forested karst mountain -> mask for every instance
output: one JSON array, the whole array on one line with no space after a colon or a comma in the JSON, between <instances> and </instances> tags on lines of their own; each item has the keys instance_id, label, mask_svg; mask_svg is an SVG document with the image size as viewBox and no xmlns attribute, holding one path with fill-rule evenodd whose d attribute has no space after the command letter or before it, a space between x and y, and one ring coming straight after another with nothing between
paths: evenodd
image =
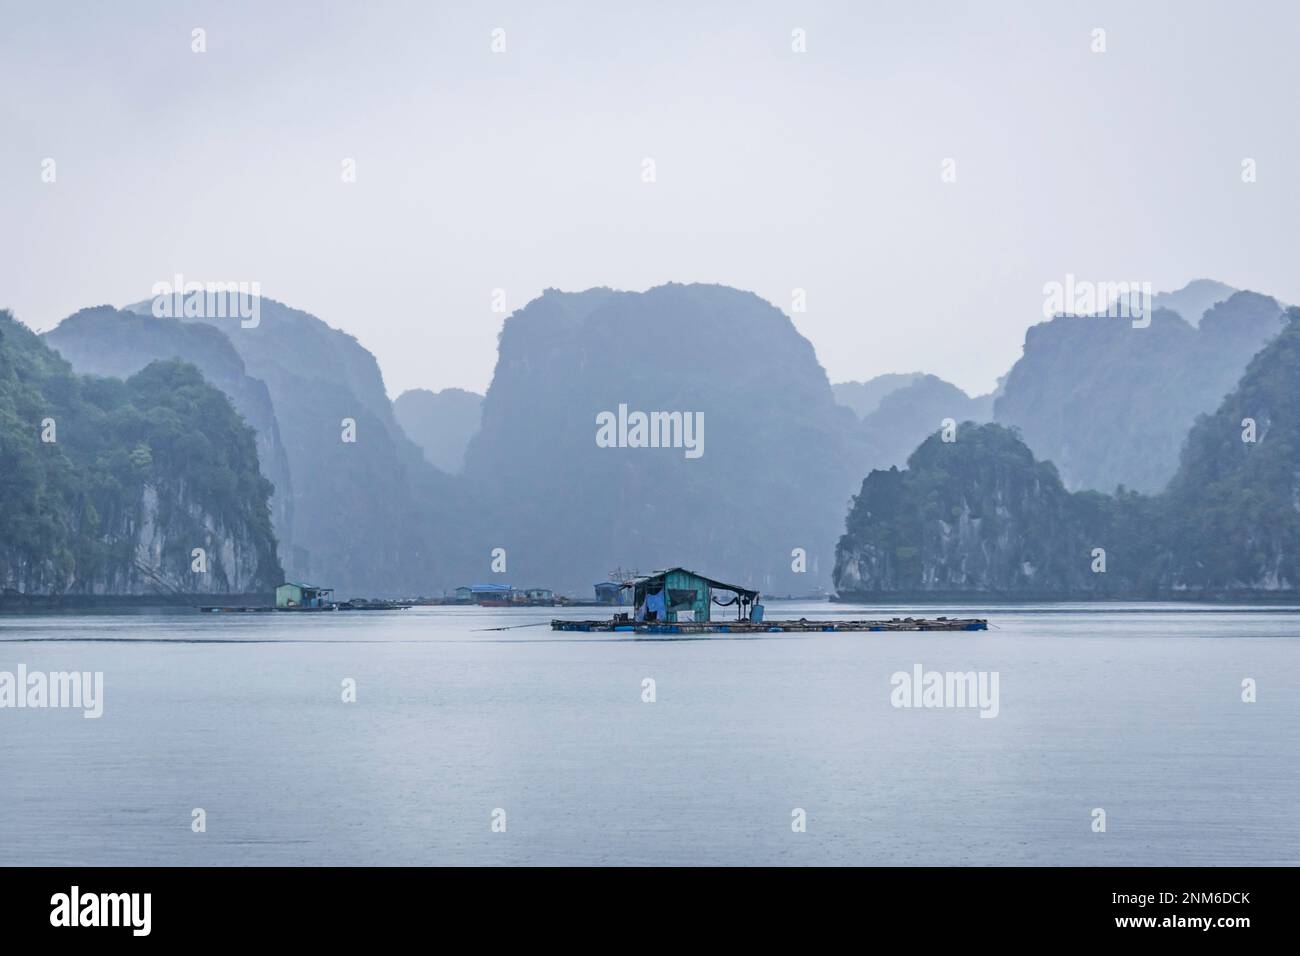
<instances>
[{"instance_id":1,"label":"forested karst mountain","mask_svg":"<svg viewBox=\"0 0 1300 956\"><path fill-rule=\"evenodd\" d=\"M909 373L831 388L811 346L780 311L750 293L720 286L671 284L642 292L550 290L505 321L489 394L415 390L390 403L377 362L355 339L309 314L263 298L255 328L223 318L158 319L146 301L125 312L102 306L74 314L44 337L80 370L161 383L155 360L178 359L196 366L253 428L261 471L277 488L270 510L287 575L356 595L434 594L477 579L585 593L613 567L696 566L771 593L805 593L826 582L836 556L838 582L850 591L967 590L1078 596L1292 587L1285 519L1276 524L1277 539L1252 529L1246 542L1227 532L1229 521L1255 530L1265 509L1282 509L1287 494L1283 388L1242 393L1262 411L1225 413L1256 419L1260 437L1237 473L1220 473L1203 448L1224 436L1196 417L1217 409L1256 353L1284 328L1276 300L1240 291L1207 310L1198 329L1173 312L1159 311L1147 329L1116 318L1058 318L1029 329L1024 350L996 400L996 419L1019 428L1019 435L967 425L954 445L931 438L944 420L987 422L994 396L971 397L935 376ZM698 455L686 448L635 447L624 421L614 443L599 440L598 415L666 412L704 425ZM22 587L142 588L140 579L56 576L28 536ZM1235 549L1210 560L1179 549L1203 511ZM1070 494L1073 488L1160 490L1174 473L1185 440L1181 475L1165 496ZM863 485L837 556L833 554L845 506L856 485ZM1088 568L1092 547L1106 547L1110 569L1099 578ZM1223 290L1189 288L1180 292L1184 311ZM74 553L84 573L91 558L51 536L50 555ZM1274 490L1260 493L1251 462L1271 469ZM506 574L491 574L494 548L508 553ZM232 586L255 576L247 564L226 574ZM861 475L909 461L907 470Z\"/></svg>"},{"instance_id":2,"label":"forested karst mountain","mask_svg":"<svg viewBox=\"0 0 1300 956\"><path fill-rule=\"evenodd\" d=\"M1131 569L1141 563L1147 500L1130 493L1117 500L1094 492L1068 493L1051 463L1038 461L1012 431L998 425L963 423L950 443L933 434L911 455L906 469L875 470L866 477L851 509L836 553L835 585L842 596L873 598L893 593L946 595L979 594L1016 596L1031 599L1113 595L1125 592L1132 583L1126 574L1092 573L1093 548L1106 547L1110 563Z\"/></svg>"},{"instance_id":3,"label":"forested karst mountain","mask_svg":"<svg viewBox=\"0 0 1300 956\"><path fill-rule=\"evenodd\" d=\"M1249 361L1280 329L1281 307L1271 297L1240 291L1207 312L1197 328L1167 309L1156 311L1147 327L1134 327L1130 319L1099 316L1058 317L1028 329L1023 354L1007 376L1003 393L994 404L994 421L1016 427L1036 457L1054 462L1067 488L1112 491L1119 485L1146 492L1159 491L1174 473L1183 441L1197 415L1213 410L1235 384Z\"/></svg>"},{"instance_id":4,"label":"forested karst mountain","mask_svg":"<svg viewBox=\"0 0 1300 956\"><path fill-rule=\"evenodd\" d=\"M282 577L268 506L270 487L259 471L255 437L221 392L205 382L197 368L174 361L155 361L126 380L77 375L68 363L7 312L0 312L0 497L0 588L29 595L180 594L245 594L271 591ZM197 571L194 548L204 551Z\"/></svg>"},{"instance_id":5,"label":"forested karst mountain","mask_svg":"<svg viewBox=\"0 0 1300 956\"><path fill-rule=\"evenodd\" d=\"M293 489L287 453L282 442L273 403L265 383L247 374L244 362L221 330L204 323L186 323L170 318L160 319L103 305L74 313L42 337L80 373L125 379L157 360L177 360L195 365L208 383L221 390L255 433L260 470L274 487L271 503L273 525L282 555L294 552Z\"/></svg>"},{"instance_id":6,"label":"forested karst mountain","mask_svg":"<svg viewBox=\"0 0 1300 956\"><path fill-rule=\"evenodd\" d=\"M1291 308L1283 331L1252 359L1240 381L1213 414L1200 416L1187 438L1177 471L1162 494L1066 492L1051 463L1038 461L1012 431L998 425L962 426L954 443L932 436L910 457L907 470L872 471L856 497L837 550L835 582L842 595L867 598L905 593L989 595L1023 598L1107 597L1235 597L1300 593L1300 309ZM1104 551L1105 571L1097 570L1098 548Z\"/></svg>"},{"instance_id":7,"label":"forested karst mountain","mask_svg":"<svg viewBox=\"0 0 1300 956\"><path fill-rule=\"evenodd\" d=\"M247 328L236 318L183 319L208 323L220 329L245 363L248 374L264 382L270 394L294 485L293 550L283 558L293 577L337 588L341 594L381 596L435 593L461 582L470 512L462 497L462 486L428 464L397 423L376 360L356 339L310 314L262 296L258 324ZM150 301L131 307L135 312L150 314Z\"/></svg>"},{"instance_id":8,"label":"forested karst mountain","mask_svg":"<svg viewBox=\"0 0 1300 956\"><path fill-rule=\"evenodd\" d=\"M427 460L440 469L451 474L459 473L463 467L465 451L470 440L480 427L483 395L456 388L449 388L436 392L426 389L412 389L401 394L393 403L394 414L407 436L422 449Z\"/></svg>"},{"instance_id":9,"label":"forested karst mountain","mask_svg":"<svg viewBox=\"0 0 1300 956\"><path fill-rule=\"evenodd\" d=\"M835 531L863 460L853 412L837 405L811 345L783 313L757 296L722 286L669 284L640 293L595 289L573 294L550 290L505 321L495 375L483 404L482 426L466 453L465 477L489 497L495 539L508 550L512 580L549 582L584 593L613 566L649 568L679 564L711 569L726 579L784 593L805 592L828 580ZM684 448L600 447L597 440L598 415L618 413L621 404L630 412L676 412L704 417L702 455L688 458ZM807 553L807 573L792 571L796 547Z\"/></svg>"},{"instance_id":10,"label":"forested karst mountain","mask_svg":"<svg viewBox=\"0 0 1300 956\"><path fill-rule=\"evenodd\" d=\"M1160 503L1171 554L1169 578L1175 588L1271 591L1300 591L1300 308L1292 307L1286 311L1284 331L1251 361L1240 382L1213 414L1199 418L1188 436L1178 469Z\"/></svg>"}]
</instances>

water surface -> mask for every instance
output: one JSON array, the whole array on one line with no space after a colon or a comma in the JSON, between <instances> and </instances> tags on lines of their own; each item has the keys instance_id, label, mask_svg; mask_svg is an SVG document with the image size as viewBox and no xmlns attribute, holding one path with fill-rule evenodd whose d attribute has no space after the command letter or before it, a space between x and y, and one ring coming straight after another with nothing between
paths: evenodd
<instances>
[{"instance_id":1,"label":"water surface","mask_svg":"<svg viewBox=\"0 0 1300 956\"><path fill-rule=\"evenodd\" d=\"M182 611L0 617L0 669L104 671L104 715L93 721L72 710L0 710L0 864L1300 864L1300 619L1295 608L1250 609L1180 605L1051 605L926 609L926 613L986 614L994 628L985 633L797 634L671 640L560 633L538 625L554 616L595 616L596 610L422 608L399 612L219 615ZM920 663L926 670L998 672L999 714L990 720L969 709L901 709L890 706L891 675ZM890 616L915 610L769 601L769 617ZM1257 680L1258 702L1242 703L1242 679ZM191 832L191 810L206 810L207 832ZM1094 807L1106 810L1106 833L1091 832ZM807 831L791 832L793 809L806 810ZM343 703L341 684L355 679L357 702ZM490 829L495 809L505 810L506 832ZM642 702L645 678L655 681L656 702Z\"/></svg>"}]
</instances>

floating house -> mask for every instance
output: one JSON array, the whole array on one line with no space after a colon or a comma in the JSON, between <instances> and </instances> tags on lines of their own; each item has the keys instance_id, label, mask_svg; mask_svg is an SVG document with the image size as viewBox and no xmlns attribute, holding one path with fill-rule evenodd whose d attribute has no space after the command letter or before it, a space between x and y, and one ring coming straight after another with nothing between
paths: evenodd
<instances>
[{"instance_id":1,"label":"floating house","mask_svg":"<svg viewBox=\"0 0 1300 956\"><path fill-rule=\"evenodd\" d=\"M714 633L742 634L803 632L984 631L988 625L987 619L937 617L932 619L911 617L883 620L839 620L807 619L767 621L756 590L722 582L680 567L676 567L633 578L618 585L624 595L631 594L634 613L618 613L605 620L552 619L551 626L555 631L621 632L648 635L668 634L691 635ZM736 609L735 618L728 613L715 622L711 617L713 606ZM723 600L715 592L723 592L731 596Z\"/></svg>"},{"instance_id":2,"label":"floating house","mask_svg":"<svg viewBox=\"0 0 1300 956\"><path fill-rule=\"evenodd\" d=\"M712 606L736 608L738 620L749 619L753 608L762 608L757 603L759 591L718 581L680 567L676 567L641 576L622 584L621 588L631 593L636 621L679 623L677 622L710 622ZM712 595L715 590L731 593L730 600L721 600Z\"/></svg>"},{"instance_id":3,"label":"floating house","mask_svg":"<svg viewBox=\"0 0 1300 956\"><path fill-rule=\"evenodd\" d=\"M594 584L596 601L600 604L609 605L621 605L627 603L626 598L631 596L623 590L622 583L614 581L607 581Z\"/></svg>"},{"instance_id":4,"label":"floating house","mask_svg":"<svg viewBox=\"0 0 1300 956\"><path fill-rule=\"evenodd\" d=\"M547 588L538 588L516 589L508 585L485 584L458 587L454 590L456 603L474 604L493 607L517 605L551 606L556 603L554 590Z\"/></svg>"},{"instance_id":5,"label":"floating house","mask_svg":"<svg viewBox=\"0 0 1300 956\"><path fill-rule=\"evenodd\" d=\"M509 585L487 584L470 585L455 588L456 599L458 603L490 604L497 605L511 601L515 592Z\"/></svg>"},{"instance_id":6,"label":"floating house","mask_svg":"<svg viewBox=\"0 0 1300 956\"><path fill-rule=\"evenodd\" d=\"M283 583L276 588L276 609L286 609L327 608L334 606L333 589L295 583Z\"/></svg>"}]
</instances>

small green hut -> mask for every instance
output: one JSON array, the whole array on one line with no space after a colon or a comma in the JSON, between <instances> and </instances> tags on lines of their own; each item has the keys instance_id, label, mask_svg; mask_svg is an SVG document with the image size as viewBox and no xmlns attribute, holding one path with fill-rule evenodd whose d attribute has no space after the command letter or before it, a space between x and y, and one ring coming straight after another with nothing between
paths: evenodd
<instances>
[{"instance_id":1,"label":"small green hut","mask_svg":"<svg viewBox=\"0 0 1300 956\"><path fill-rule=\"evenodd\" d=\"M623 588L632 590L636 621L664 621L672 623L688 620L705 623L711 620L711 607L715 604L722 607L736 606L738 620L749 616L749 607L757 601L759 592L715 580L683 568L675 567L636 578L623 584ZM729 592L735 596L730 600L718 600L713 597L714 590Z\"/></svg>"},{"instance_id":2,"label":"small green hut","mask_svg":"<svg viewBox=\"0 0 1300 956\"><path fill-rule=\"evenodd\" d=\"M333 589L323 588L309 585L293 583L283 583L276 588L276 607L281 609L315 607L325 607L333 603Z\"/></svg>"}]
</instances>

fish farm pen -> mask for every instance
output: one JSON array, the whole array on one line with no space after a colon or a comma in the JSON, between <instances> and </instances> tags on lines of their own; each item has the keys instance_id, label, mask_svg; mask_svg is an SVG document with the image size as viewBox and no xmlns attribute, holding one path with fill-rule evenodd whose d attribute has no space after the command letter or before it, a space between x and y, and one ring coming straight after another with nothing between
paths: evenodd
<instances>
[{"instance_id":1,"label":"fish farm pen","mask_svg":"<svg viewBox=\"0 0 1300 956\"><path fill-rule=\"evenodd\" d=\"M984 619L964 619L940 617L931 619L909 618L884 620L775 620L771 621L647 622L630 620L552 620L551 627L557 631L624 632L643 634L761 633L800 632L879 632L902 631L986 631L989 623Z\"/></svg>"},{"instance_id":2,"label":"fish farm pen","mask_svg":"<svg viewBox=\"0 0 1300 956\"><path fill-rule=\"evenodd\" d=\"M886 620L764 620L764 610L756 590L727 584L676 566L621 583L621 588L632 590L632 611L604 620L551 620L551 626L554 631L617 632L656 634L821 632L974 631L987 630L988 620L975 618L894 618ZM737 614L734 620L713 620L711 613L713 606L726 608L735 607ZM730 600L720 600L713 591L730 592Z\"/></svg>"}]
</instances>

